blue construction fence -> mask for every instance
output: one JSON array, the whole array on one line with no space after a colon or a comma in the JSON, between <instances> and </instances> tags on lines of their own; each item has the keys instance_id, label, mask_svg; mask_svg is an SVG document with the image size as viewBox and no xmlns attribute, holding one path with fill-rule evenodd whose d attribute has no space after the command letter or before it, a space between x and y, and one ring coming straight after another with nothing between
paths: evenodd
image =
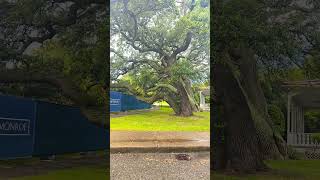
<instances>
[{"instance_id":1,"label":"blue construction fence","mask_svg":"<svg viewBox=\"0 0 320 180\"><path fill-rule=\"evenodd\" d=\"M41 156L47 156L67 153L84 152L102 150L109 148L109 134L107 130L88 121L86 117L82 115L80 109L76 107L60 105L56 104L18 97L0 95L0 159L8 159L24 157Z\"/></svg>"},{"instance_id":2,"label":"blue construction fence","mask_svg":"<svg viewBox=\"0 0 320 180\"><path fill-rule=\"evenodd\" d=\"M134 96L125 94L120 92L112 91L110 91L110 112L116 112L132 110L144 109L148 109L152 107L152 105L143 101L139 100Z\"/></svg>"}]
</instances>

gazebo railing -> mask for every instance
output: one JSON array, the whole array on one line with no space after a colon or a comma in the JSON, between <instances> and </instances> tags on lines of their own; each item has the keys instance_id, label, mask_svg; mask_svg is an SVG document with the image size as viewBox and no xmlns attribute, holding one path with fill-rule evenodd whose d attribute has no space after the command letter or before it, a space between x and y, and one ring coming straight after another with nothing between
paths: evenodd
<instances>
[{"instance_id":1,"label":"gazebo railing","mask_svg":"<svg viewBox=\"0 0 320 180\"><path fill-rule=\"evenodd\" d=\"M312 133L290 133L289 132L287 141L288 145L301 146L315 146L319 145L312 137Z\"/></svg>"}]
</instances>

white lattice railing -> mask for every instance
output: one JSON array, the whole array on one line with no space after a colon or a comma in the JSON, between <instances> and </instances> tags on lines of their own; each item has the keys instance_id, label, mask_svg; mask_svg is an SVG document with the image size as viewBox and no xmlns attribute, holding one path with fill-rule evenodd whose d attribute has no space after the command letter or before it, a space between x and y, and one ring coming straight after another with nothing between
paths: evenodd
<instances>
[{"instance_id":1,"label":"white lattice railing","mask_svg":"<svg viewBox=\"0 0 320 180\"><path fill-rule=\"evenodd\" d=\"M316 141L311 137L312 133L290 133L289 132L287 141L288 145L303 146L315 146L320 145L320 144L316 143Z\"/></svg>"}]
</instances>

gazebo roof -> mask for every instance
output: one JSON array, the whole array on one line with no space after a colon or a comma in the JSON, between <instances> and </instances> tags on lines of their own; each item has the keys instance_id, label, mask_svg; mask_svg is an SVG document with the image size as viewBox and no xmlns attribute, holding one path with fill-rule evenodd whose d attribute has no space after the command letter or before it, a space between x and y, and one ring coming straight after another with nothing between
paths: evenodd
<instances>
[{"instance_id":1,"label":"gazebo roof","mask_svg":"<svg viewBox=\"0 0 320 180\"><path fill-rule=\"evenodd\" d=\"M204 88L200 88L200 92L201 91L203 95L208 96L210 95L210 87L206 87Z\"/></svg>"},{"instance_id":2,"label":"gazebo roof","mask_svg":"<svg viewBox=\"0 0 320 180\"><path fill-rule=\"evenodd\" d=\"M320 79L316 79L317 80L292 81L290 82L285 82L284 81L283 86L287 88L289 93L292 94L292 97L294 101L298 103L305 108L320 108Z\"/></svg>"},{"instance_id":3,"label":"gazebo roof","mask_svg":"<svg viewBox=\"0 0 320 180\"><path fill-rule=\"evenodd\" d=\"M316 87L320 88L320 79L316 79L314 80L310 80L294 81L288 81L284 82L284 87L292 88L311 87Z\"/></svg>"}]
</instances>

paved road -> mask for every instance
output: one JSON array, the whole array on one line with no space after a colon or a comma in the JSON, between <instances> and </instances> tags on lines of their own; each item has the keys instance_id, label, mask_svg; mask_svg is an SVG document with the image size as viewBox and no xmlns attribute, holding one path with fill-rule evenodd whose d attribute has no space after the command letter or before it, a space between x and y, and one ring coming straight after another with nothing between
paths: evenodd
<instances>
[{"instance_id":1,"label":"paved road","mask_svg":"<svg viewBox=\"0 0 320 180\"><path fill-rule=\"evenodd\" d=\"M110 157L110 172L111 180L210 180L210 152L199 152L197 153L188 153L192 157L191 161L180 161L175 158L176 153L141 153L111 154Z\"/></svg>"}]
</instances>

